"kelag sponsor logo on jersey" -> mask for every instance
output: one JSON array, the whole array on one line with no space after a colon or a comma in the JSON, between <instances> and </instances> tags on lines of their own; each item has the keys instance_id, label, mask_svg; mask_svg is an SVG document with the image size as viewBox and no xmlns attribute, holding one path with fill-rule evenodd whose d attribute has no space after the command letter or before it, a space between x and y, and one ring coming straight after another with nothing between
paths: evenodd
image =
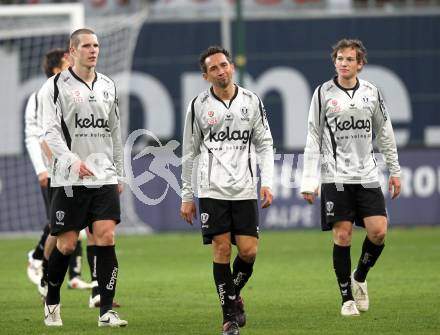
<instances>
[{"instance_id":1,"label":"kelag sponsor logo on jersey","mask_svg":"<svg viewBox=\"0 0 440 335\"><path fill-rule=\"evenodd\" d=\"M95 119L95 115L91 114L90 118L80 118L78 114L76 112L75 117L75 127L78 128L103 128L108 132L110 132L108 122L109 121L102 118L99 118Z\"/></svg>"},{"instance_id":2,"label":"kelag sponsor logo on jersey","mask_svg":"<svg viewBox=\"0 0 440 335\"><path fill-rule=\"evenodd\" d=\"M365 120L361 119L356 120L352 115L349 120L339 121L339 119L335 117L335 123L336 127L335 131L356 130L366 130L367 133L371 131L371 121L368 119Z\"/></svg>"},{"instance_id":3,"label":"kelag sponsor logo on jersey","mask_svg":"<svg viewBox=\"0 0 440 335\"><path fill-rule=\"evenodd\" d=\"M242 141L243 144L247 144L249 140L250 135L249 130L243 130L245 131L237 130L233 130L231 133L230 128L231 127L226 127L226 131L212 132L212 130L210 130L210 134L209 138L210 142L238 141Z\"/></svg>"}]
</instances>

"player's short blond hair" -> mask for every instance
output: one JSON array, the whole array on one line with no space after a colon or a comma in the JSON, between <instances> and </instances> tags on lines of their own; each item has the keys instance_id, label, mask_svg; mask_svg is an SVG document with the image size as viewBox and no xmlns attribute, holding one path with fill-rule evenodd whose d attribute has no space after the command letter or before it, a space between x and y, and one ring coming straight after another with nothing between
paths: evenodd
<instances>
[{"instance_id":1,"label":"player's short blond hair","mask_svg":"<svg viewBox=\"0 0 440 335\"><path fill-rule=\"evenodd\" d=\"M79 36L83 34L92 34L96 35L94 31L90 29L86 28L80 28L82 29L78 29L73 32L70 37L70 42L69 44L71 48L77 48L80 42Z\"/></svg>"}]
</instances>

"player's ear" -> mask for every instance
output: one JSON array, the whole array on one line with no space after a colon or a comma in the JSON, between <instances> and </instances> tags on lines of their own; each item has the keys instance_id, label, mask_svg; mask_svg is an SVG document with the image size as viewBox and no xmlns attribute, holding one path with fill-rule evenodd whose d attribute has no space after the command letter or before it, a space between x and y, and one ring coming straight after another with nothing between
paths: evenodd
<instances>
[{"instance_id":1,"label":"player's ear","mask_svg":"<svg viewBox=\"0 0 440 335\"><path fill-rule=\"evenodd\" d=\"M204 80L208 80L208 78L206 77L208 77L206 72L204 72L203 71L202 76L204 79Z\"/></svg>"}]
</instances>

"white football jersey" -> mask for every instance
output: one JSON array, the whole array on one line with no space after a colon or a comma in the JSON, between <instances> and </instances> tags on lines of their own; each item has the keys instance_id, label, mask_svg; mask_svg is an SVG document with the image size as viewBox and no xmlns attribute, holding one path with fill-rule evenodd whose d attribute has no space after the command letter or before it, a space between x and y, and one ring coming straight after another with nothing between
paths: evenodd
<instances>
[{"instance_id":1,"label":"white football jersey","mask_svg":"<svg viewBox=\"0 0 440 335\"><path fill-rule=\"evenodd\" d=\"M43 172L47 171L47 166L48 162L42 151L40 144L40 140L43 134L43 130L39 118L38 105L39 107L40 98L39 91L38 91L31 94L26 105L25 114L25 142L27 150L35 171L37 175Z\"/></svg>"},{"instance_id":2,"label":"white football jersey","mask_svg":"<svg viewBox=\"0 0 440 335\"><path fill-rule=\"evenodd\" d=\"M320 182L325 183L346 183L350 184L373 183L378 181L378 170L373 148L373 133L375 136L377 145L392 176L400 176L400 170L396 145L392 125L383 100L378 88L364 80L358 79L356 86L350 90L341 87L335 78L319 86L315 91L312 99L309 113L307 142L304 153L304 165L301 192L314 192Z\"/></svg>"},{"instance_id":3,"label":"white football jersey","mask_svg":"<svg viewBox=\"0 0 440 335\"><path fill-rule=\"evenodd\" d=\"M264 107L260 99L253 93L241 87L236 86L235 96L228 102L223 101L215 95L212 88L201 93L189 104L186 116L183 139L182 190L182 200L186 202L193 200L193 190L191 179L194 159L199 155L197 173L198 197L202 198L206 197L225 200L257 199L257 182L256 159L258 158L262 186L272 187L273 167L274 162L273 149L273 142Z\"/></svg>"},{"instance_id":4,"label":"white football jersey","mask_svg":"<svg viewBox=\"0 0 440 335\"><path fill-rule=\"evenodd\" d=\"M96 73L94 81L90 87L69 68L53 77L49 78L42 89L44 93L42 99L44 137L54 156L52 168L52 175L51 186L92 185L117 184L119 179L123 178L123 162L118 103L115 86L112 80L100 73ZM70 165L77 160L83 160L95 176L79 179L70 173Z\"/></svg>"}]
</instances>

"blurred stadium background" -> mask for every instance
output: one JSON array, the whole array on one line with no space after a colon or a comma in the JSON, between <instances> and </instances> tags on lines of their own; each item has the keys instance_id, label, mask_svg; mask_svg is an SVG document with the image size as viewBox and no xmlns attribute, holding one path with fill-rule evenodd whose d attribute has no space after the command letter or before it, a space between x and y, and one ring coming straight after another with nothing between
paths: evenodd
<instances>
[{"instance_id":1,"label":"blurred stadium background","mask_svg":"<svg viewBox=\"0 0 440 335\"><path fill-rule=\"evenodd\" d=\"M150 155L137 160L129 159L146 146L164 146L172 139L181 140L183 116L188 103L205 85L200 75L197 62L199 52L211 44L221 44L231 49L240 68L237 78L263 98L270 119L277 155L273 206L262 214L262 229L318 228L319 223L318 206L307 206L298 195L301 153L306 137L306 121L311 94L319 83L332 77L334 73L329 54L332 44L343 37L355 37L364 40L369 52L369 63L360 76L372 81L383 91L396 133L403 173L403 193L398 201L388 202L392 225L435 225L439 223L440 204L440 87L438 80L440 73L440 2L436 0L224 0L87 0L75 2L40 0L1 1L0 12L0 134L0 235L38 233L44 223L44 210L39 187L24 145L23 116L26 99L45 81L40 67L43 54L52 47L65 47L71 29L84 25L95 30L100 38L101 50L98 71L108 74L115 80L119 89L125 139L137 129L149 130L135 133L134 145L126 145L130 180L123 195L124 222L119 228L121 232L132 233L157 231L198 230L184 224L178 216L179 194L162 177L149 170L149 165L154 157ZM171 155L163 160L180 181L180 168ZM180 147L174 153L181 156Z\"/></svg>"}]
</instances>

